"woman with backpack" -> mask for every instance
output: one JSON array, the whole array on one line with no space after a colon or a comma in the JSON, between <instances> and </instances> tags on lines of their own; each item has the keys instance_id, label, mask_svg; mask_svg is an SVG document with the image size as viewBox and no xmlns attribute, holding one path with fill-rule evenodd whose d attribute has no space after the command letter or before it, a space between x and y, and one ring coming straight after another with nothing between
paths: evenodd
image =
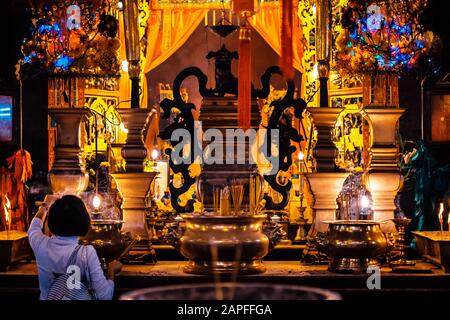
<instances>
[{"instance_id":1,"label":"woman with backpack","mask_svg":"<svg viewBox=\"0 0 450 320\"><path fill-rule=\"evenodd\" d=\"M66 195L57 200L50 206L48 214L48 227L53 236L49 237L42 232L47 209L46 204L42 205L32 221L28 233L29 241L35 255L38 269L40 296L40 300L72 300L89 299L108 300L112 299L114 291L114 274L120 271L121 265L117 260L109 264L107 278L103 273L95 249L91 246L82 246L78 244L78 238L86 235L90 227L90 217L85 205L81 199L72 195Z\"/></svg>"}]
</instances>

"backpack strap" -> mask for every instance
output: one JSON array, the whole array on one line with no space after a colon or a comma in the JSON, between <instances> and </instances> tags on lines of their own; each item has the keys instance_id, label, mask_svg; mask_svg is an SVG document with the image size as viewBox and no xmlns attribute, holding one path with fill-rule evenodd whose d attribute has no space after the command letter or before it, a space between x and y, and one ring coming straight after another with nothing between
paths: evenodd
<instances>
[{"instance_id":1,"label":"backpack strap","mask_svg":"<svg viewBox=\"0 0 450 320\"><path fill-rule=\"evenodd\" d=\"M79 249L80 251L81 245L77 245L76 247L69 258L68 263L65 270L67 270L68 267L72 265L75 265L76 263L78 253Z\"/></svg>"},{"instance_id":2,"label":"backpack strap","mask_svg":"<svg viewBox=\"0 0 450 320\"><path fill-rule=\"evenodd\" d=\"M89 265L87 255L88 250L87 246L84 245L83 248L85 264L85 278L87 287L93 299L93 300L97 300L95 289L93 288L92 281L89 269Z\"/></svg>"}]
</instances>

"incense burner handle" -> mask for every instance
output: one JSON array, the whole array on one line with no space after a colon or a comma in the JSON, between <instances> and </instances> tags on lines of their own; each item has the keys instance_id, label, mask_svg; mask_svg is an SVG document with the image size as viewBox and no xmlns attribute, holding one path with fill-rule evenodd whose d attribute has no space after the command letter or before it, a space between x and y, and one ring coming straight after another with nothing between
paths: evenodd
<instances>
[{"instance_id":1,"label":"incense burner handle","mask_svg":"<svg viewBox=\"0 0 450 320\"><path fill-rule=\"evenodd\" d=\"M272 250L278 242L279 242L286 237L286 232L282 229L281 225L274 221L271 220L264 224L263 231L265 235L269 238L269 250Z\"/></svg>"},{"instance_id":2,"label":"incense burner handle","mask_svg":"<svg viewBox=\"0 0 450 320\"><path fill-rule=\"evenodd\" d=\"M176 248L178 251L180 248L180 240L183 234L180 229L180 223L177 221L173 222L171 222L167 224L166 224L165 228L164 237L164 241L169 244Z\"/></svg>"}]
</instances>

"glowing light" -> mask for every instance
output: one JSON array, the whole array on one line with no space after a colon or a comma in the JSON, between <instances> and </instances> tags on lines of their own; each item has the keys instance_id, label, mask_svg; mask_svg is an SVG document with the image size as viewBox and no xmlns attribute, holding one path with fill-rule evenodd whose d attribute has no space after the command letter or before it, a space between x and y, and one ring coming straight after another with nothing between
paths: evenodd
<instances>
[{"instance_id":1,"label":"glowing light","mask_svg":"<svg viewBox=\"0 0 450 320\"><path fill-rule=\"evenodd\" d=\"M316 7L315 3L312 7L312 11L315 16L316 14Z\"/></svg>"},{"instance_id":2,"label":"glowing light","mask_svg":"<svg viewBox=\"0 0 450 320\"><path fill-rule=\"evenodd\" d=\"M96 211L98 210L101 204L101 200L99 195L96 194L93 198L92 203L93 206Z\"/></svg>"},{"instance_id":3,"label":"glowing light","mask_svg":"<svg viewBox=\"0 0 450 320\"><path fill-rule=\"evenodd\" d=\"M155 160L157 159L159 155L159 151L157 149L153 149L151 155L152 159Z\"/></svg>"},{"instance_id":4,"label":"glowing light","mask_svg":"<svg viewBox=\"0 0 450 320\"><path fill-rule=\"evenodd\" d=\"M123 60L121 64L121 67L122 71L127 72L129 71L129 62L127 60Z\"/></svg>"},{"instance_id":5,"label":"glowing light","mask_svg":"<svg viewBox=\"0 0 450 320\"><path fill-rule=\"evenodd\" d=\"M74 59L64 54L61 54L56 60L54 63L55 68L57 68L67 71L74 61Z\"/></svg>"},{"instance_id":6,"label":"glowing light","mask_svg":"<svg viewBox=\"0 0 450 320\"><path fill-rule=\"evenodd\" d=\"M319 74L318 71L318 64L316 63L313 67L312 75L314 79L318 79Z\"/></svg>"},{"instance_id":7,"label":"glowing light","mask_svg":"<svg viewBox=\"0 0 450 320\"><path fill-rule=\"evenodd\" d=\"M128 129L126 128L125 127L123 122L121 123L120 124L120 130L125 133L128 133Z\"/></svg>"},{"instance_id":8,"label":"glowing light","mask_svg":"<svg viewBox=\"0 0 450 320\"><path fill-rule=\"evenodd\" d=\"M10 213L11 205L9 200L7 196L5 194L5 198L6 202L4 206L5 218L5 219L7 226L10 222Z\"/></svg>"},{"instance_id":9,"label":"glowing light","mask_svg":"<svg viewBox=\"0 0 450 320\"><path fill-rule=\"evenodd\" d=\"M299 161L303 161L304 159L304 154L301 150L298 154L298 159Z\"/></svg>"},{"instance_id":10,"label":"glowing light","mask_svg":"<svg viewBox=\"0 0 450 320\"><path fill-rule=\"evenodd\" d=\"M363 195L360 200L361 207L364 208L368 208L370 207L370 203L369 198L365 195Z\"/></svg>"},{"instance_id":11,"label":"glowing light","mask_svg":"<svg viewBox=\"0 0 450 320\"><path fill-rule=\"evenodd\" d=\"M122 1L118 1L118 4L117 5L119 10L123 10L123 2Z\"/></svg>"},{"instance_id":12,"label":"glowing light","mask_svg":"<svg viewBox=\"0 0 450 320\"><path fill-rule=\"evenodd\" d=\"M444 203L442 202L440 203L439 216L439 221L441 225L443 221L443 219Z\"/></svg>"}]
</instances>

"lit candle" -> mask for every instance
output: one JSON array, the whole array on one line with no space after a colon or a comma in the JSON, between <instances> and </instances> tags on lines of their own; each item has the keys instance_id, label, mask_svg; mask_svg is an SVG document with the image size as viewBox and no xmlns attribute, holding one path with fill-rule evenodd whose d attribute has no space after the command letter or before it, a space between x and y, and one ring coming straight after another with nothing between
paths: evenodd
<instances>
[{"instance_id":1,"label":"lit candle","mask_svg":"<svg viewBox=\"0 0 450 320\"><path fill-rule=\"evenodd\" d=\"M98 212L99 208L101 204L101 200L99 195L97 194L95 194L94 198L93 196L92 204L93 206L95 211Z\"/></svg>"},{"instance_id":2,"label":"lit candle","mask_svg":"<svg viewBox=\"0 0 450 320\"><path fill-rule=\"evenodd\" d=\"M299 166L299 180L300 192L302 195L303 191L303 186L304 188L303 181L303 167L304 153L301 151L300 150L298 154Z\"/></svg>"},{"instance_id":3,"label":"lit candle","mask_svg":"<svg viewBox=\"0 0 450 320\"><path fill-rule=\"evenodd\" d=\"M369 208L370 204L369 198L365 195L363 195L360 200L361 208L365 209Z\"/></svg>"},{"instance_id":4,"label":"lit candle","mask_svg":"<svg viewBox=\"0 0 450 320\"><path fill-rule=\"evenodd\" d=\"M128 130L125 126L123 122L121 122L119 128L120 126L120 130L124 133L127 134L128 132Z\"/></svg>"},{"instance_id":5,"label":"lit candle","mask_svg":"<svg viewBox=\"0 0 450 320\"><path fill-rule=\"evenodd\" d=\"M438 214L439 218L440 228L441 237L441 241L443 237L443 217L444 205L442 201L440 204L439 216Z\"/></svg>"},{"instance_id":6,"label":"lit candle","mask_svg":"<svg viewBox=\"0 0 450 320\"><path fill-rule=\"evenodd\" d=\"M7 236L7 238L9 238L9 234L11 225L11 218L10 213L11 205L9 200L7 196L5 196L6 202L4 206L5 217Z\"/></svg>"},{"instance_id":7,"label":"lit candle","mask_svg":"<svg viewBox=\"0 0 450 320\"><path fill-rule=\"evenodd\" d=\"M158 158L159 154L158 150L156 148L154 149L153 150L151 154L152 159L155 160Z\"/></svg>"},{"instance_id":8,"label":"lit candle","mask_svg":"<svg viewBox=\"0 0 450 320\"><path fill-rule=\"evenodd\" d=\"M450 215L448 215L447 224L448 222L448 229L449 233L448 231L447 235L450 239Z\"/></svg>"}]
</instances>

